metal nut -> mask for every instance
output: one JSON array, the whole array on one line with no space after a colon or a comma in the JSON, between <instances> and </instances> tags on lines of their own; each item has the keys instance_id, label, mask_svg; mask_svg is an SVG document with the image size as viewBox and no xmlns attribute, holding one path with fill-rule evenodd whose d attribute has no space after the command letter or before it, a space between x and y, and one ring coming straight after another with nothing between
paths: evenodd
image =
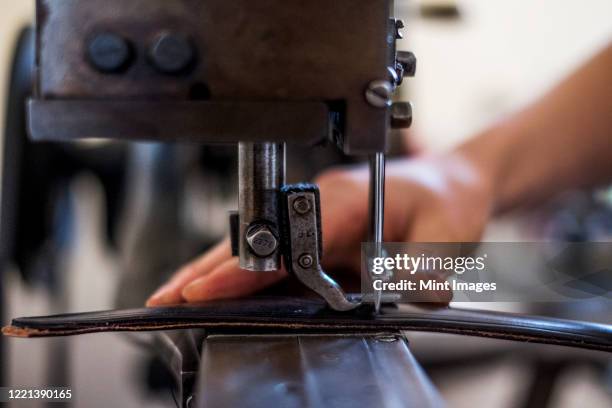
<instances>
[{"instance_id":1,"label":"metal nut","mask_svg":"<svg viewBox=\"0 0 612 408\"><path fill-rule=\"evenodd\" d=\"M299 257L298 262L298 263L302 268L307 269L311 267L314 263L314 258L309 254L304 254Z\"/></svg>"},{"instance_id":2,"label":"metal nut","mask_svg":"<svg viewBox=\"0 0 612 408\"><path fill-rule=\"evenodd\" d=\"M260 257L267 257L273 254L276 250L278 246L278 240L267 225L259 225L250 228L247 233L246 240L254 254Z\"/></svg>"},{"instance_id":3,"label":"metal nut","mask_svg":"<svg viewBox=\"0 0 612 408\"><path fill-rule=\"evenodd\" d=\"M375 80L370 83L366 91L365 96L369 104L375 107L380 108L390 107L392 102L391 98L394 88L390 82L386 80Z\"/></svg>"},{"instance_id":4,"label":"metal nut","mask_svg":"<svg viewBox=\"0 0 612 408\"><path fill-rule=\"evenodd\" d=\"M417 65L417 61L416 57L413 52L405 51L397 51L396 56L396 60L403 68L404 76L410 77L414 77L416 73Z\"/></svg>"},{"instance_id":5,"label":"metal nut","mask_svg":"<svg viewBox=\"0 0 612 408\"><path fill-rule=\"evenodd\" d=\"M305 197L297 197L293 202L293 207L295 211L299 214L303 215L307 213L311 210L311 205L309 200Z\"/></svg>"},{"instance_id":6,"label":"metal nut","mask_svg":"<svg viewBox=\"0 0 612 408\"><path fill-rule=\"evenodd\" d=\"M397 102L393 104L391 110L391 126L395 129L408 128L411 126L413 117L412 110L412 105L408 102Z\"/></svg>"}]
</instances>

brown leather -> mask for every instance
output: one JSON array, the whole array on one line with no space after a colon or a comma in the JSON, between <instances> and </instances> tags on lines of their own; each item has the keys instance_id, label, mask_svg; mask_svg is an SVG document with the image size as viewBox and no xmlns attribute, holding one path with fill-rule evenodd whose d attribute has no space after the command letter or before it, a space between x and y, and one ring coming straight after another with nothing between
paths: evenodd
<instances>
[{"instance_id":1,"label":"brown leather","mask_svg":"<svg viewBox=\"0 0 612 408\"><path fill-rule=\"evenodd\" d=\"M121 331L143 331L191 328L212 328L242 332L262 331L275 332L289 331L312 332L376 332L392 330L407 330L439 332L488 337L520 341L526 341L608 351L612 351L612 325L582 322L487 311L466 310L451 308L430 309L409 305L385 305L379 315L374 315L368 307L346 313L335 312L327 308L324 302L317 299L261 297L256 298L218 301L195 305L180 305L168 307L119 310L14 319L11 326L3 328L2 333L8 336L29 337L62 336L98 332Z\"/></svg>"}]
</instances>

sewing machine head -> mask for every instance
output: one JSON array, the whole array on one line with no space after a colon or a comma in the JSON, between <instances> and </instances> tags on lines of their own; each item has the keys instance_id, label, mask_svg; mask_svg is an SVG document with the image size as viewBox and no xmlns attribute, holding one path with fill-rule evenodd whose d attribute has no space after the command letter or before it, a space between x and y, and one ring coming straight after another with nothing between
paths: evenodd
<instances>
[{"instance_id":1,"label":"sewing machine head","mask_svg":"<svg viewBox=\"0 0 612 408\"><path fill-rule=\"evenodd\" d=\"M284 186L284 143L310 146L332 141L347 155L372 155L372 241L382 241L382 213L384 193L384 156L391 127L409 127L412 113L408 103L392 103L392 95L404 76L414 75L416 60L411 53L395 51L402 23L392 17L393 0L176 0L37 0L37 53L36 92L28 107L30 136L35 140L66 140L85 138L137 139L207 143L234 143L239 145L239 210L231 216L233 247L243 269L264 271L280 269L283 255L285 266L338 310L355 307L319 267L320 237L318 193L314 185Z\"/></svg>"}]
</instances>

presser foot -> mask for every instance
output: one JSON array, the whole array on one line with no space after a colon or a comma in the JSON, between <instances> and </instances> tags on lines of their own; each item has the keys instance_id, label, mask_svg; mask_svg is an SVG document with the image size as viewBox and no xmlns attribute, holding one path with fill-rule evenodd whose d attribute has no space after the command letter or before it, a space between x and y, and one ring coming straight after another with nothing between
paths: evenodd
<instances>
[{"instance_id":1,"label":"presser foot","mask_svg":"<svg viewBox=\"0 0 612 408\"><path fill-rule=\"evenodd\" d=\"M283 218L282 241L282 250L287 271L292 274L306 286L321 296L331 308L337 311L350 311L362 305L360 301L349 299L337 282L325 273L322 268L320 262L322 251L319 190L315 184L297 184L284 186L281 190L281 200L280 205Z\"/></svg>"}]
</instances>

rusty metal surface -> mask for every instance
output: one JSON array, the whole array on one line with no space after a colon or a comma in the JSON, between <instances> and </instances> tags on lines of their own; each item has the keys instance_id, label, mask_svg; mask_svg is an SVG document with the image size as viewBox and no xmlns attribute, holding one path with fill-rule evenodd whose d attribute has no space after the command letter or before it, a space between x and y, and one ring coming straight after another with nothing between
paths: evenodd
<instances>
[{"instance_id":1,"label":"rusty metal surface","mask_svg":"<svg viewBox=\"0 0 612 408\"><path fill-rule=\"evenodd\" d=\"M397 333L363 335L356 334L340 335L319 334L313 335L209 335L203 343L201 368L196 393L196 407L203 408L227 406L260 407L350 407L358 406L391 408L400 407L438 407L444 405L440 396L410 352L405 339Z\"/></svg>"},{"instance_id":2,"label":"rusty metal surface","mask_svg":"<svg viewBox=\"0 0 612 408\"><path fill-rule=\"evenodd\" d=\"M367 103L364 93L371 81L389 79L389 67L394 66L394 35L389 30L391 0L233 0L130 0L38 0L37 18L38 30L38 98L44 100L63 99L124 101L131 100L167 101L172 100L187 101L203 97L212 101L275 101L279 102L308 101L326 102L345 115L343 147L345 152L353 154L386 150L389 121L389 108L375 108ZM128 66L116 73L100 72L86 59L88 42L101 33L113 33L126 40L133 55ZM153 65L152 49L167 32L188 40L196 53L189 68L171 76ZM169 140L181 135L163 134ZM290 142L294 136L288 133L284 138ZM230 114L224 117L230 122L234 117Z\"/></svg>"}]
</instances>

